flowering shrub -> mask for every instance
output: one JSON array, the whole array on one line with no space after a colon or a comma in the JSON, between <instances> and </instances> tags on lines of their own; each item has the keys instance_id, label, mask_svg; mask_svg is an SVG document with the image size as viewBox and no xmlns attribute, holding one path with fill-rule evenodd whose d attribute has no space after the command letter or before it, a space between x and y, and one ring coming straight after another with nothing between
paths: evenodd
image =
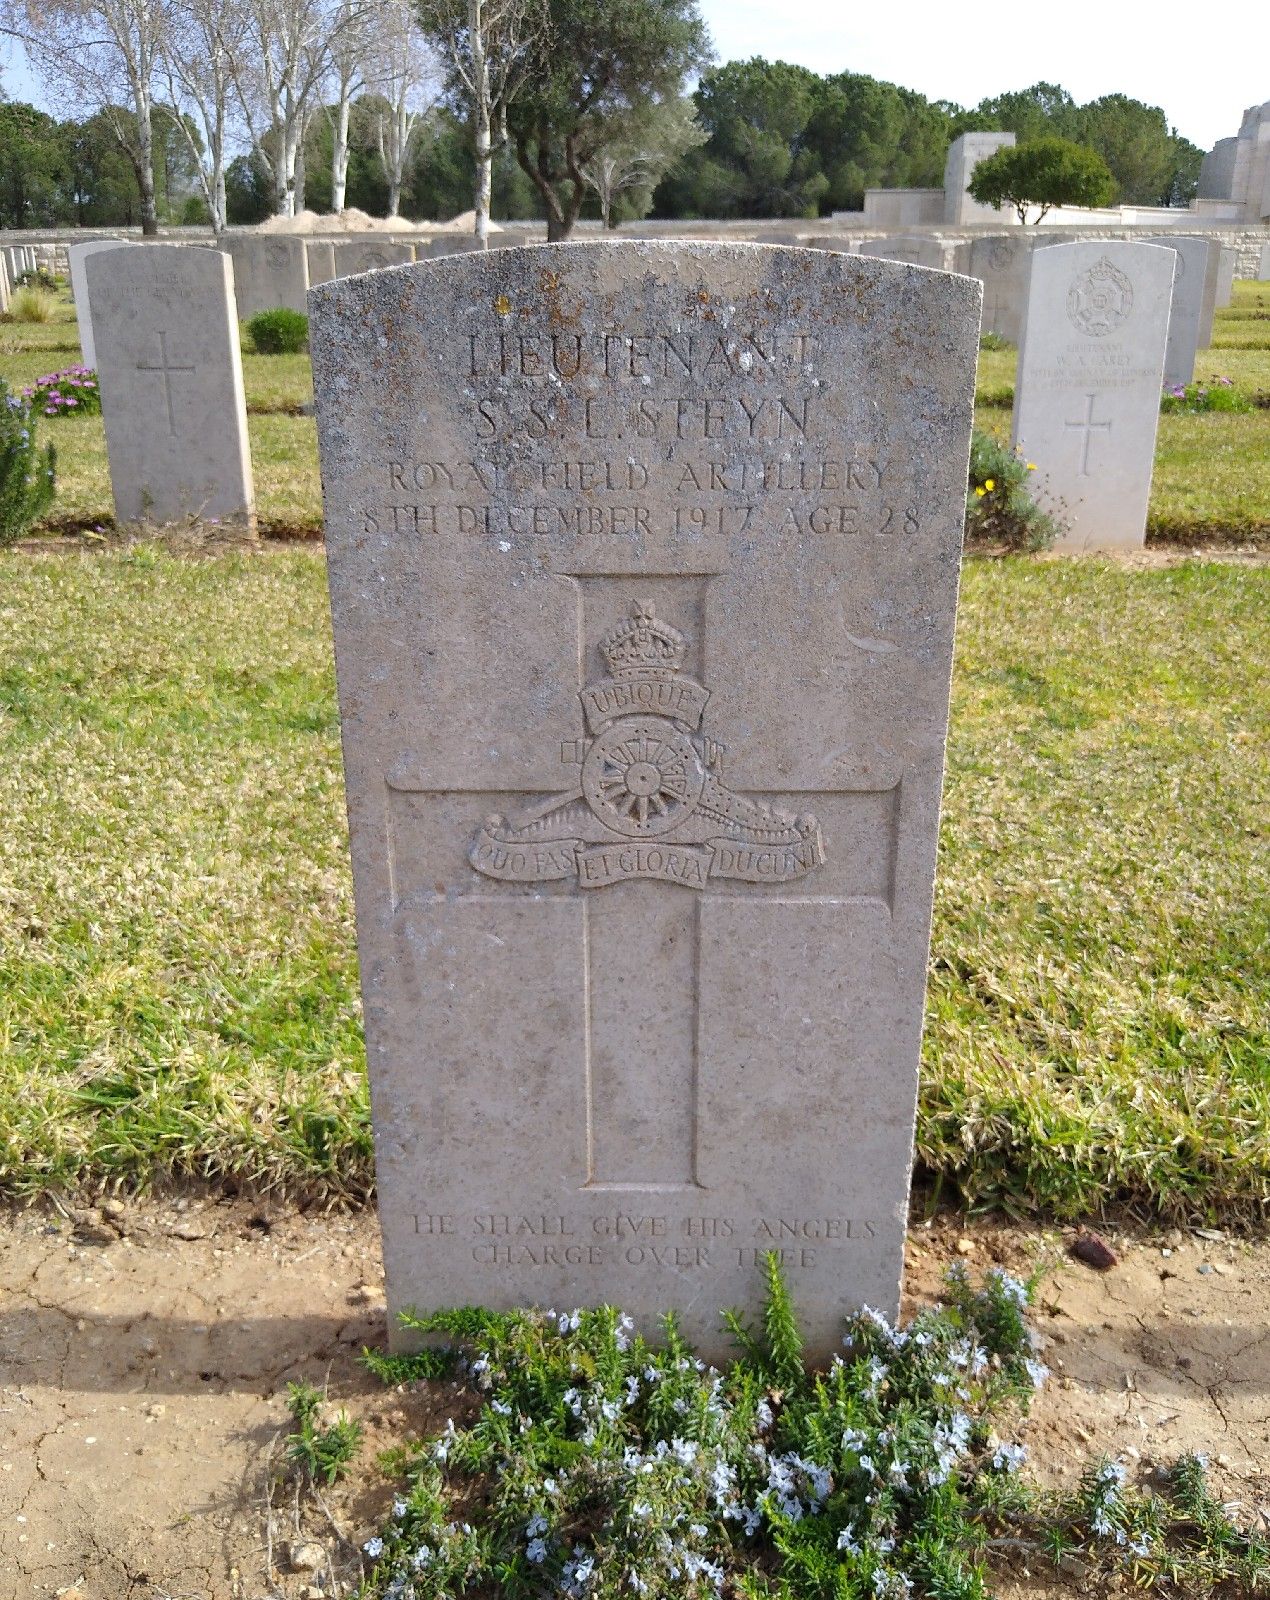
<instances>
[{"instance_id":1,"label":"flowering shrub","mask_svg":"<svg viewBox=\"0 0 1270 1600\"><path fill-rule=\"evenodd\" d=\"M470 1309L407 1321L416 1329L458 1337L469 1376L486 1403L471 1427L448 1429L420 1451L387 1528L365 1547L376 1564L371 1594L397 1600L453 1597L487 1583L490 1592L581 1597L857 1594L898 1599L917 1590L970 1599L985 1593L974 1552L965 1540L943 1537L967 1506L966 1484L978 1474L1008 1478L1024 1452L990 1437L988 1414L1008 1399L1023 1399L1046 1374L1033 1360L1023 1315L1028 1290L1002 1273L975 1292L963 1272L950 1278L951 1304L898 1330L869 1310L851 1321L840 1353L823 1372L807 1371L792 1306L773 1260L769 1262L768 1305L761 1333L729 1319L742 1358L720 1371L697 1359L667 1318L664 1349L649 1347L613 1309L495 1314Z\"/></svg>"},{"instance_id":2,"label":"flowering shrub","mask_svg":"<svg viewBox=\"0 0 1270 1600\"><path fill-rule=\"evenodd\" d=\"M410 1383L459 1365L484 1402L472 1422L414 1446L386 1527L362 1547L371 1569L363 1600L456 1600L463 1595L562 1596L567 1600L909 1600L987 1600L982 1556L992 1535L1043 1560L1079 1547L1085 1560L1167 1585L1181 1574L1178 1546L1186 1540L1187 1575L1257 1581L1270 1571L1266 1541L1238 1530L1207 1492L1201 1465L1189 1456L1173 1470L1168 1497L1126 1489L1123 1469L1105 1461L1086 1473L1075 1495L1045 1495L1022 1480L1023 1446L1000 1439L991 1424L1002 1410L1023 1406L1048 1373L1034 1358L1025 1316L1030 1288L996 1268L976 1290L962 1268L949 1273L947 1304L921 1313L903 1330L868 1309L849 1321L841 1352L821 1371L806 1366L795 1315L774 1256L768 1258L768 1301L760 1332L726 1318L741 1354L721 1371L696 1358L668 1317L660 1349L646 1344L614 1309L493 1313L472 1307L402 1320L420 1332L447 1334L457 1347L412 1357L367 1355L368 1364L390 1383ZM1198 1523L1206 1533L1202 1559L1192 1535Z\"/></svg>"},{"instance_id":3,"label":"flowering shrub","mask_svg":"<svg viewBox=\"0 0 1270 1600\"><path fill-rule=\"evenodd\" d=\"M1208 412L1243 413L1253 409L1253 402L1234 387L1233 380L1227 377L1212 377L1206 381L1165 387L1161 402L1161 413L1181 412L1194 414Z\"/></svg>"},{"instance_id":4,"label":"flowering shrub","mask_svg":"<svg viewBox=\"0 0 1270 1600\"><path fill-rule=\"evenodd\" d=\"M1050 547L1061 530L1058 517L1038 504L1033 476L1037 470L1035 463L1028 462L988 434L976 429L972 434L965 528L966 545L985 545L1013 551L1036 551Z\"/></svg>"},{"instance_id":5,"label":"flowering shrub","mask_svg":"<svg viewBox=\"0 0 1270 1600\"><path fill-rule=\"evenodd\" d=\"M43 267L31 268L19 274L15 282L15 287L21 286L38 288L51 292L55 292L59 286L59 280L51 271Z\"/></svg>"},{"instance_id":6,"label":"flowering shrub","mask_svg":"<svg viewBox=\"0 0 1270 1600\"><path fill-rule=\"evenodd\" d=\"M0 379L0 546L11 544L24 535L35 521L47 510L53 499L55 478L55 453L51 444L41 450L36 441L36 419L29 401L23 396L9 394L6 385Z\"/></svg>"},{"instance_id":7,"label":"flowering shrub","mask_svg":"<svg viewBox=\"0 0 1270 1600\"><path fill-rule=\"evenodd\" d=\"M39 377L22 392L34 407L49 417L98 414L101 409L100 392L96 372L79 364L68 368Z\"/></svg>"}]
</instances>

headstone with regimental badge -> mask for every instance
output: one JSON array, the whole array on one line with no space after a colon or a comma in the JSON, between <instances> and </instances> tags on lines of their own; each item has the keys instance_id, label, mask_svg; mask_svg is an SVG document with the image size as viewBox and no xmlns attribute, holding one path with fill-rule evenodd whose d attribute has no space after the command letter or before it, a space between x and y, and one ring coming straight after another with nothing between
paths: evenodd
<instances>
[{"instance_id":1,"label":"headstone with regimental badge","mask_svg":"<svg viewBox=\"0 0 1270 1600\"><path fill-rule=\"evenodd\" d=\"M303 237L244 233L220 235L217 247L232 257L238 318L246 320L262 311L283 308L304 312L308 286L308 240Z\"/></svg>"},{"instance_id":2,"label":"headstone with regimental badge","mask_svg":"<svg viewBox=\"0 0 1270 1600\"><path fill-rule=\"evenodd\" d=\"M1068 530L1055 548L1075 551L1135 548L1144 544L1176 255L1172 248L1134 242L1097 240L1034 250L1025 322L1019 356L1013 419L1013 441L1036 465L1035 492L1057 509Z\"/></svg>"},{"instance_id":3,"label":"headstone with regimental badge","mask_svg":"<svg viewBox=\"0 0 1270 1600\"><path fill-rule=\"evenodd\" d=\"M414 247L410 244L372 236L367 238L359 238L346 242L336 242L334 248L334 276L339 278L411 263L415 258Z\"/></svg>"},{"instance_id":4,"label":"headstone with regimental badge","mask_svg":"<svg viewBox=\"0 0 1270 1600\"><path fill-rule=\"evenodd\" d=\"M816 1353L831 1351L850 1307L898 1308L978 326L979 288L966 280L882 261L741 244L611 242L471 254L317 287L310 296L312 346L389 1306L623 1304L651 1331L666 1308L707 1351L726 1350L719 1309L758 1303L764 1254L778 1251Z\"/></svg>"},{"instance_id":5,"label":"headstone with regimental badge","mask_svg":"<svg viewBox=\"0 0 1270 1600\"><path fill-rule=\"evenodd\" d=\"M254 514L244 394L230 257L218 251L175 245L148 244L98 252L84 262L87 293L91 304L103 415L116 514L121 522L173 523L199 520L252 526Z\"/></svg>"}]
</instances>

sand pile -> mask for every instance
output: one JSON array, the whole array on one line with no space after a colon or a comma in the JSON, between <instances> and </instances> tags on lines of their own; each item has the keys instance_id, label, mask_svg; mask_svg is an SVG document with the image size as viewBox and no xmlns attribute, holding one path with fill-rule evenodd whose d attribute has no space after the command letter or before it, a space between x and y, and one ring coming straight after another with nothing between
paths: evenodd
<instances>
[{"instance_id":1,"label":"sand pile","mask_svg":"<svg viewBox=\"0 0 1270 1600\"><path fill-rule=\"evenodd\" d=\"M438 233L472 233L474 224L474 213L470 211L463 213L447 222L411 221L401 217L392 218L374 217L357 208L349 208L339 214L325 214L304 210L291 217L274 216L257 225L255 230L262 233L294 235L360 234L380 232L394 234L413 232ZM488 228L491 233L502 231L492 220Z\"/></svg>"}]
</instances>

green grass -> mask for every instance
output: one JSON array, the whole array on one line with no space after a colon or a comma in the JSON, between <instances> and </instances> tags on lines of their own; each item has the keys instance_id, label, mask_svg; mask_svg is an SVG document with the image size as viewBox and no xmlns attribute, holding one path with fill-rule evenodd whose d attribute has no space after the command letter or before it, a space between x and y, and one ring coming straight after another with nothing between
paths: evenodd
<instances>
[{"instance_id":1,"label":"green grass","mask_svg":"<svg viewBox=\"0 0 1270 1600\"><path fill-rule=\"evenodd\" d=\"M1148 520L1148 537L1172 542L1270 543L1270 408L1242 416L1170 416L1162 418ZM245 338L244 375L259 521L263 533L318 535L321 527L320 483L314 419L297 413L314 398L308 356L256 356ZM44 526L49 530L93 529L114 524L102 419L87 418L50 424L48 434L59 446L59 496ZM1247 393L1270 392L1270 285L1240 280L1231 307L1218 313L1213 350L1199 354L1196 377L1227 376ZM0 377L17 386L80 358L72 304L64 292L59 296L56 322L43 325L0 324ZM1017 352L1013 348L979 354L978 423L998 438L1008 438Z\"/></svg>"},{"instance_id":2,"label":"green grass","mask_svg":"<svg viewBox=\"0 0 1270 1600\"><path fill-rule=\"evenodd\" d=\"M364 1196L371 1186L371 1159L328 615L321 551L301 546L186 560L147 545L82 554L0 557L0 789L8 800L0 853L0 1189L17 1195L87 1181L145 1183L170 1174L286 1187L314 1196ZM1270 705L1264 693L1270 570L1199 562L1144 572L1093 562L971 562L965 571L918 1142L922 1164L974 1201L1076 1217L1120 1201L1175 1218L1252 1217L1270 1199L1270 1036L1267 1032L1270 883L1263 803L1270 784Z\"/></svg>"}]
</instances>

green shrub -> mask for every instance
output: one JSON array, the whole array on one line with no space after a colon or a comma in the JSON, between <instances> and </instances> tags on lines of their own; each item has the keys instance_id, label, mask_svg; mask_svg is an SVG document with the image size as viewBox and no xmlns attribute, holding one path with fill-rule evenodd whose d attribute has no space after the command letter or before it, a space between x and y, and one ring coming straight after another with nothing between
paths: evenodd
<instances>
[{"instance_id":1,"label":"green shrub","mask_svg":"<svg viewBox=\"0 0 1270 1600\"><path fill-rule=\"evenodd\" d=\"M314 1483L319 1479L329 1486L343 1476L359 1445L362 1434L361 1426L342 1411L324 1427L321 1420L325 1397L322 1392L303 1382L290 1382L288 1386L288 1405L296 1430L286 1440L288 1459L309 1482Z\"/></svg>"},{"instance_id":2,"label":"green shrub","mask_svg":"<svg viewBox=\"0 0 1270 1600\"><path fill-rule=\"evenodd\" d=\"M55 292L59 286L59 279L50 271L42 266L22 272L16 279L15 287L31 287L43 289L50 292Z\"/></svg>"},{"instance_id":3,"label":"green shrub","mask_svg":"<svg viewBox=\"0 0 1270 1600\"><path fill-rule=\"evenodd\" d=\"M990 546L1018 552L1042 550L1051 546L1061 530L1059 518L1039 505L1032 492L1031 475L1037 467L989 435L976 429L972 434L969 480L965 521L966 545Z\"/></svg>"},{"instance_id":4,"label":"green shrub","mask_svg":"<svg viewBox=\"0 0 1270 1600\"><path fill-rule=\"evenodd\" d=\"M48 508L54 497L55 471L55 453L51 444L41 451L36 440L36 417L28 400L24 396L10 395L4 382L0 379L0 546L11 544L23 536Z\"/></svg>"},{"instance_id":5,"label":"green shrub","mask_svg":"<svg viewBox=\"0 0 1270 1600\"><path fill-rule=\"evenodd\" d=\"M294 354L307 348L308 324L305 314L286 308L275 308L258 313L247 322L247 330L256 351L261 354Z\"/></svg>"},{"instance_id":6,"label":"green shrub","mask_svg":"<svg viewBox=\"0 0 1270 1600\"><path fill-rule=\"evenodd\" d=\"M989 330L981 333L979 344L980 349L986 351L1000 351L1014 348L1010 341L996 332Z\"/></svg>"},{"instance_id":7,"label":"green shrub","mask_svg":"<svg viewBox=\"0 0 1270 1600\"><path fill-rule=\"evenodd\" d=\"M1205 381L1167 387L1162 396L1161 413L1180 412L1195 414L1207 412L1245 413L1253 409L1254 401L1236 389L1232 379L1225 377L1213 377Z\"/></svg>"},{"instance_id":8,"label":"green shrub","mask_svg":"<svg viewBox=\"0 0 1270 1600\"><path fill-rule=\"evenodd\" d=\"M9 314L11 320L22 323L47 323L52 319L55 307L53 295L46 289L33 284L15 289L10 301Z\"/></svg>"}]
</instances>

